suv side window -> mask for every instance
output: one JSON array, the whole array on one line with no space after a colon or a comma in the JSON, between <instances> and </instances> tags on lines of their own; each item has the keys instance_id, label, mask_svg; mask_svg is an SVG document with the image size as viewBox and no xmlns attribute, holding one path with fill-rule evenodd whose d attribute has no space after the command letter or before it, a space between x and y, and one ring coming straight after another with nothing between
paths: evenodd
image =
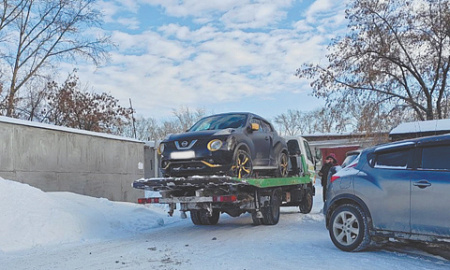
<instances>
[{"instance_id":1,"label":"suv side window","mask_svg":"<svg viewBox=\"0 0 450 270\"><path fill-rule=\"evenodd\" d=\"M375 168L396 169L406 169L408 164L408 159L410 155L410 149L404 149L404 150L389 152L381 153L377 155L374 162L374 166Z\"/></svg>"},{"instance_id":2,"label":"suv side window","mask_svg":"<svg viewBox=\"0 0 450 270\"><path fill-rule=\"evenodd\" d=\"M273 131L270 124L262 120L261 119L262 130L267 133L269 133Z\"/></svg>"},{"instance_id":3,"label":"suv side window","mask_svg":"<svg viewBox=\"0 0 450 270\"><path fill-rule=\"evenodd\" d=\"M440 145L442 146L424 147L422 151L422 158L420 168L424 170L445 170L450 171L450 145Z\"/></svg>"}]
</instances>

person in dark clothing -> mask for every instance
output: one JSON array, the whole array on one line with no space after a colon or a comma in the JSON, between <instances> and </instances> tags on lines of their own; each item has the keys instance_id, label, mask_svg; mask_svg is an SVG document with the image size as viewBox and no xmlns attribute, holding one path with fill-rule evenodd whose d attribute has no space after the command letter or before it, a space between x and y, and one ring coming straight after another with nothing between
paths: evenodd
<instances>
[{"instance_id":1,"label":"person in dark clothing","mask_svg":"<svg viewBox=\"0 0 450 270\"><path fill-rule=\"evenodd\" d=\"M329 172L332 167L337 165L337 161L334 154L332 153L326 157L325 162L318 174L321 178L321 182L323 189L323 200L325 203L326 195L327 181Z\"/></svg>"}]
</instances>

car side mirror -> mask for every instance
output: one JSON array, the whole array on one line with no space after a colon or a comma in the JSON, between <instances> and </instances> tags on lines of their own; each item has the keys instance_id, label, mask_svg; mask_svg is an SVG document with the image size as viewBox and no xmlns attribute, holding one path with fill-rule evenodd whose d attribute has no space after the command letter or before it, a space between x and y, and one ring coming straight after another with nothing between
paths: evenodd
<instances>
[{"instance_id":1,"label":"car side mirror","mask_svg":"<svg viewBox=\"0 0 450 270\"><path fill-rule=\"evenodd\" d=\"M260 129L260 125L256 123L251 123L251 131L258 131Z\"/></svg>"}]
</instances>

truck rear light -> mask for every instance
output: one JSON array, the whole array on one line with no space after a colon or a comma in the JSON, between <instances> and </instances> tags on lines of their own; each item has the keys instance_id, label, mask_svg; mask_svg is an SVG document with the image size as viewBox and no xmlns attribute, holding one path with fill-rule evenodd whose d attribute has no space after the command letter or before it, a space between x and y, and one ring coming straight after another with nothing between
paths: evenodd
<instances>
[{"instance_id":1,"label":"truck rear light","mask_svg":"<svg viewBox=\"0 0 450 270\"><path fill-rule=\"evenodd\" d=\"M224 196L213 196L213 202L232 202L237 201L237 196L235 195L226 195Z\"/></svg>"},{"instance_id":2,"label":"truck rear light","mask_svg":"<svg viewBox=\"0 0 450 270\"><path fill-rule=\"evenodd\" d=\"M138 204L146 204L155 203L159 203L159 199L161 198L156 197L154 198L139 198L138 200Z\"/></svg>"},{"instance_id":3,"label":"truck rear light","mask_svg":"<svg viewBox=\"0 0 450 270\"><path fill-rule=\"evenodd\" d=\"M331 181L331 183L340 178L340 176L333 175L331 178L330 183Z\"/></svg>"}]
</instances>

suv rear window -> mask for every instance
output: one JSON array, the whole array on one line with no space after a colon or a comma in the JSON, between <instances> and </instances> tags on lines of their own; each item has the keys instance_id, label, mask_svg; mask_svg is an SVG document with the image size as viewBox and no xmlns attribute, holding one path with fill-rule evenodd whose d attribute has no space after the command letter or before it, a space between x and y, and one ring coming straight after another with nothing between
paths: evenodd
<instances>
[{"instance_id":1,"label":"suv rear window","mask_svg":"<svg viewBox=\"0 0 450 270\"><path fill-rule=\"evenodd\" d=\"M410 151L410 149L405 149L405 150L390 152L383 153L377 154L374 165L375 168L402 169L406 169L407 167L408 160Z\"/></svg>"},{"instance_id":2,"label":"suv rear window","mask_svg":"<svg viewBox=\"0 0 450 270\"><path fill-rule=\"evenodd\" d=\"M444 146L429 147L423 148L422 153L422 157L421 168L428 170L450 170L450 145L442 145Z\"/></svg>"}]
</instances>

